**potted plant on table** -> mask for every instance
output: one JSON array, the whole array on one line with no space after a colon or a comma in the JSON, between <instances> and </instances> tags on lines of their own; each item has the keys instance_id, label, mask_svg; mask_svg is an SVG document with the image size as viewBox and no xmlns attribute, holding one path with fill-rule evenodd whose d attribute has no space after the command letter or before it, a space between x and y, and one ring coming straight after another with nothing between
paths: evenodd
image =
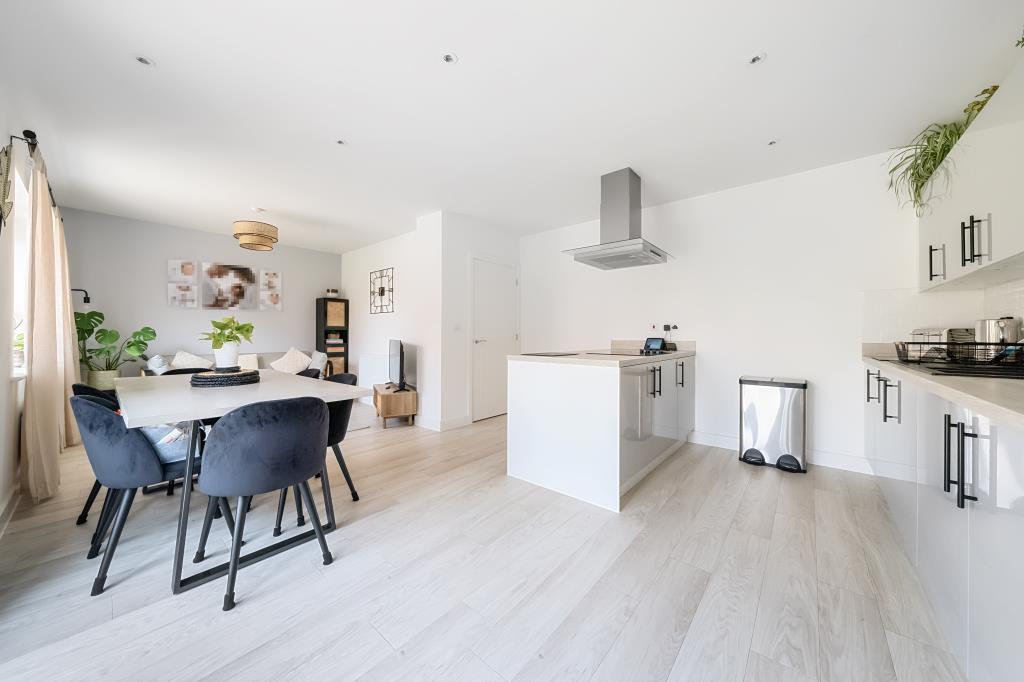
<instances>
[{"instance_id":1,"label":"potted plant on table","mask_svg":"<svg viewBox=\"0 0 1024 682\"><path fill-rule=\"evenodd\" d=\"M114 388L114 379L118 377L122 366L137 358L146 359L145 353L148 348L148 343L156 338L156 332L150 327L144 326L127 337L118 345L121 335L115 330L101 328L96 330L94 337L101 347L86 349L87 358L86 363L89 369L88 384L98 389L109 390Z\"/></svg>"},{"instance_id":2,"label":"potted plant on table","mask_svg":"<svg viewBox=\"0 0 1024 682\"><path fill-rule=\"evenodd\" d=\"M202 334L200 339L210 341L215 357L216 368L233 368L238 366L239 345L243 340L252 343L253 323L240 323L233 317L226 317L220 320L211 320L213 331Z\"/></svg>"}]
</instances>

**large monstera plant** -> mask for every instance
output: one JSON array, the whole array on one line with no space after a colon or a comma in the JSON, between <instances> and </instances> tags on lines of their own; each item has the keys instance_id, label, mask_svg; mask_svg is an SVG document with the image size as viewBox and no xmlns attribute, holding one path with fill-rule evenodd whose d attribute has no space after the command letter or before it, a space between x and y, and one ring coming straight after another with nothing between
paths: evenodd
<instances>
[{"instance_id":1,"label":"large monstera plant","mask_svg":"<svg viewBox=\"0 0 1024 682\"><path fill-rule=\"evenodd\" d=\"M156 338L156 332L152 327L144 326L123 339L118 331L101 327L106 317L100 311L76 312L75 317L80 359L87 369L94 371L112 371L137 358L144 358L150 342ZM88 347L89 339L94 339L98 346Z\"/></svg>"}]
</instances>

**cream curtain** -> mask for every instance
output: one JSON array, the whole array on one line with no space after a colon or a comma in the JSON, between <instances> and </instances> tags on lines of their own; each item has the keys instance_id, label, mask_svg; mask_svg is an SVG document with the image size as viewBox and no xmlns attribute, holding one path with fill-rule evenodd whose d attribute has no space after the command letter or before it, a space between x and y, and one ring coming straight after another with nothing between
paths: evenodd
<instances>
[{"instance_id":1,"label":"cream curtain","mask_svg":"<svg viewBox=\"0 0 1024 682\"><path fill-rule=\"evenodd\" d=\"M29 189L30 207L15 206L13 210L28 210L31 214L31 232L29 236L28 290L29 300L26 318L26 344L25 357L26 377L20 469L24 488L36 502L55 495L60 482L59 455L65 448L78 442L79 433L68 403L72 384L78 381L79 370L64 231L59 211L51 202L45 164L37 148L31 153L32 169Z\"/></svg>"}]
</instances>

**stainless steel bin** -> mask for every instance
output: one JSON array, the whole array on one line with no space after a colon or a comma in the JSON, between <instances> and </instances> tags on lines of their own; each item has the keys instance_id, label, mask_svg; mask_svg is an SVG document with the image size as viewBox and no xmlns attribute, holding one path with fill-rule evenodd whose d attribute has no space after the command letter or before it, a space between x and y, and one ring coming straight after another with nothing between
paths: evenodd
<instances>
[{"instance_id":1,"label":"stainless steel bin","mask_svg":"<svg viewBox=\"0 0 1024 682\"><path fill-rule=\"evenodd\" d=\"M802 379L771 377L742 376L739 380L740 388L740 431L739 460L756 465L773 465L782 470L805 473L806 421L806 397L807 381Z\"/></svg>"}]
</instances>

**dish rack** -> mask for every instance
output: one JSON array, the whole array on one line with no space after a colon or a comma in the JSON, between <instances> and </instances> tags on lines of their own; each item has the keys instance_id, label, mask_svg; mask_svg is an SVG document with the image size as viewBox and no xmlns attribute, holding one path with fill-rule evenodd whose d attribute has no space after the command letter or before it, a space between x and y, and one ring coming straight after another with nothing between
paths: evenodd
<instances>
[{"instance_id":1,"label":"dish rack","mask_svg":"<svg viewBox=\"0 0 1024 682\"><path fill-rule=\"evenodd\" d=\"M898 360L902 362L927 364L940 363L967 365L1024 366L1024 342L1009 343L955 342L911 341L895 343Z\"/></svg>"}]
</instances>

